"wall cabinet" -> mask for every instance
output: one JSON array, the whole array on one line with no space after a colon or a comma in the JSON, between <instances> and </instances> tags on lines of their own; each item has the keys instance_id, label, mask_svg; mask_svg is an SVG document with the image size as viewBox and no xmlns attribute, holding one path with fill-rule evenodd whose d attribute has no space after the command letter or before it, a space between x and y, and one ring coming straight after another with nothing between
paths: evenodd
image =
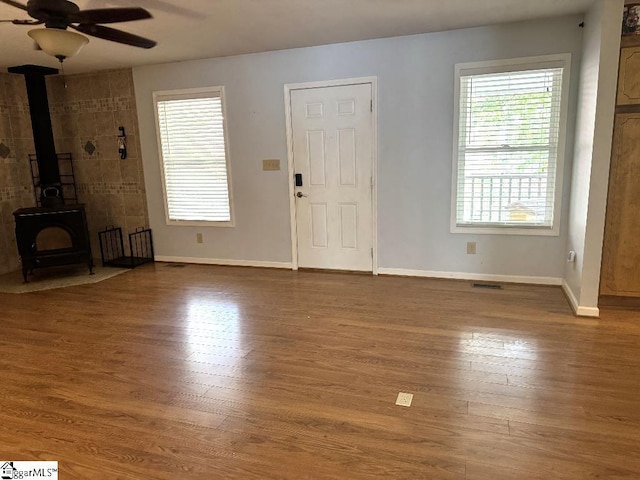
<instances>
[{"instance_id":1,"label":"wall cabinet","mask_svg":"<svg viewBox=\"0 0 640 480\"><path fill-rule=\"evenodd\" d=\"M600 294L605 296L624 297L640 297L640 45L621 48L616 114L613 138L602 264Z\"/></svg>"},{"instance_id":2,"label":"wall cabinet","mask_svg":"<svg viewBox=\"0 0 640 480\"><path fill-rule=\"evenodd\" d=\"M638 113L618 114L615 121L610 174L602 268L601 295L640 296L640 112Z\"/></svg>"}]
</instances>

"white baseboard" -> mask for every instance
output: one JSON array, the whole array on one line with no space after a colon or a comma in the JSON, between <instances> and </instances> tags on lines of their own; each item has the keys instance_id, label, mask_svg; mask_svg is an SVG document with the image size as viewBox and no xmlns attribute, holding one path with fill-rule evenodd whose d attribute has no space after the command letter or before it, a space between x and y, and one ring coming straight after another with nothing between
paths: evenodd
<instances>
[{"instance_id":1,"label":"white baseboard","mask_svg":"<svg viewBox=\"0 0 640 480\"><path fill-rule=\"evenodd\" d=\"M159 262L178 263L204 264L209 265L232 266L258 267L265 268L292 269L292 262L275 262L251 260L221 259L188 257L162 256L156 255L155 260Z\"/></svg>"},{"instance_id":2,"label":"white baseboard","mask_svg":"<svg viewBox=\"0 0 640 480\"><path fill-rule=\"evenodd\" d=\"M564 278L562 281L562 288L566 296L573 311L577 314L578 306L578 302L572 290L565 280Z\"/></svg>"},{"instance_id":3,"label":"white baseboard","mask_svg":"<svg viewBox=\"0 0 640 480\"><path fill-rule=\"evenodd\" d=\"M570 287L564 279L562 279L562 288L568 299L571 307L574 312L577 316L594 317L599 317L599 308L595 307L585 307L579 305L574 293Z\"/></svg>"},{"instance_id":4,"label":"white baseboard","mask_svg":"<svg viewBox=\"0 0 640 480\"><path fill-rule=\"evenodd\" d=\"M460 272L431 271L389 268L384 268L380 267L377 272L381 275L386 275L450 279L454 279L514 283L545 285L551 285L558 286L562 284L562 279L554 277L526 276L483 274Z\"/></svg>"}]
</instances>

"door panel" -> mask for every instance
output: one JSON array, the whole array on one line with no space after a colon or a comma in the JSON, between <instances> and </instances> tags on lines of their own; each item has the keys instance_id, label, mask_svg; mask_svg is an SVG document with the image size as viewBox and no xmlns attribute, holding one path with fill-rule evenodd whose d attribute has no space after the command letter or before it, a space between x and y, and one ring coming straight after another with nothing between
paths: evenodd
<instances>
[{"instance_id":1,"label":"door panel","mask_svg":"<svg viewBox=\"0 0 640 480\"><path fill-rule=\"evenodd\" d=\"M316 186L325 186L326 182L325 177L326 166L325 145L325 131L307 131L307 158L309 174L310 184Z\"/></svg>"},{"instance_id":2,"label":"door panel","mask_svg":"<svg viewBox=\"0 0 640 480\"><path fill-rule=\"evenodd\" d=\"M338 160L340 171L340 186L356 186L357 170L356 147L356 133L355 129L352 128L348 129L342 129L338 131Z\"/></svg>"},{"instance_id":3,"label":"door panel","mask_svg":"<svg viewBox=\"0 0 640 480\"><path fill-rule=\"evenodd\" d=\"M620 57L617 102L618 105L640 104L640 47L631 47L629 48L622 48Z\"/></svg>"},{"instance_id":4,"label":"door panel","mask_svg":"<svg viewBox=\"0 0 640 480\"><path fill-rule=\"evenodd\" d=\"M358 222L357 213L357 204L343 204L340 205L341 235L341 244L342 248L349 248L356 249L358 248L357 241L357 226Z\"/></svg>"},{"instance_id":5,"label":"door panel","mask_svg":"<svg viewBox=\"0 0 640 480\"><path fill-rule=\"evenodd\" d=\"M328 233L327 204L311 204L311 216L312 238L312 246L315 248L328 248Z\"/></svg>"},{"instance_id":6,"label":"door panel","mask_svg":"<svg viewBox=\"0 0 640 480\"><path fill-rule=\"evenodd\" d=\"M303 185L296 188L296 212L298 255L299 267L372 271L373 218L372 213L372 151L373 131L371 107L372 92L370 83L345 86L291 90L292 132L295 173L302 173Z\"/></svg>"}]
</instances>

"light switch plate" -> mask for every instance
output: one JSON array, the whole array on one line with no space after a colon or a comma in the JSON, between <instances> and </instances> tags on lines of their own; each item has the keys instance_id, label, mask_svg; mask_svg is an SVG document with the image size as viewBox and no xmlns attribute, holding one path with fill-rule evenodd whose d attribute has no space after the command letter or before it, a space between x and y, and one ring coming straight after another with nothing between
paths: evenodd
<instances>
[{"instance_id":1,"label":"light switch plate","mask_svg":"<svg viewBox=\"0 0 640 480\"><path fill-rule=\"evenodd\" d=\"M266 159L262 161L263 163L263 171L279 171L280 169L280 160L278 159Z\"/></svg>"},{"instance_id":2,"label":"light switch plate","mask_svg":"<svg viewBox=\"0 0 640 480\"><path fill-rule=\"evenodd\" d=\"M396 402L396 405L401 406L410 407L412 402L413 396L413 394L409 393L399 392Z\"/></svg>"},{"instance_id":3,"label":"light switch plate","mask_svg":"<svg viewBox=\"0 0 640 480\"><path fill-rule=\"evenodd\" d=\"M474 255L476 254L476 242L467 242L467 254Z\"/></svg>"}]
</instances>

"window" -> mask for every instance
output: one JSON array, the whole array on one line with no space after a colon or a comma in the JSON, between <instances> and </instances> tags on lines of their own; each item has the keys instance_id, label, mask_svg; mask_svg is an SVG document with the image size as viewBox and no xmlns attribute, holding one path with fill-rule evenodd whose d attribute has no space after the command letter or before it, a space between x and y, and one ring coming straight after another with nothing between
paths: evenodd
<instances>
[{"instance_id":1,"label":"window","mask_svg":"<svg viewBox=\"0 0 640 480\"><path fill-rule=\"evenodd\" d=\"M562 174L570 56L566 54L504 61L456 65L456 108L452 208L452 232L485 233L508 233L542 235L557 235L559 231L559 213L562 185Z\"/></svg>"},{"instance_id":2,"label":"window","mask_svg":"<svg viewBox=\"0 0 640 480\"><path fill-rule=\"evenodd\" d=\"M204 222L215 222L220 225L232 226L232 213L230 195L229 169L224 116L223 87L211 87L213 88L185 90L168 92L154 92L154 101L157 118L157 125L165 198L166 218L168 224L186 224Z\"/></svg>"}]
</instances>

